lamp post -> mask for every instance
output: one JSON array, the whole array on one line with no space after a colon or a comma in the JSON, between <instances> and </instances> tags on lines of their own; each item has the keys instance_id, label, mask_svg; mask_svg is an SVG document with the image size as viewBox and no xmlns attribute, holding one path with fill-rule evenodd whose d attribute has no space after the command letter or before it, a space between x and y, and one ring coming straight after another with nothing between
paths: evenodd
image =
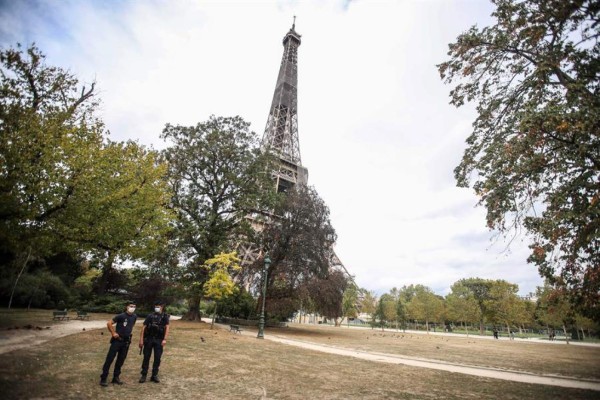
<instances>
[{"instance_id":1,"label":"lamp post","mask_svg":"<svg viewBox=\"0 0 600 400\"><path fill-rule=\"evenodd\" d=\"M266 296L267 276L267 272L271 264L271 260L267 254L264 259L263 277L262 278L263 282L262 289L262 305L260 317L259 322L259 329L258 333L257 338L264 339L265 314L265 300Z\"/></svg>"}]
</instances>

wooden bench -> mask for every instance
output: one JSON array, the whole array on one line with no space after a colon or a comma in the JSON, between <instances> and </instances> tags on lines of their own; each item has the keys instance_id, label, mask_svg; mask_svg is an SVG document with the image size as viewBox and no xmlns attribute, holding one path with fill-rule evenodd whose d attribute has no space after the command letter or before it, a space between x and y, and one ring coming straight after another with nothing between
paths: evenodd
<instances>
[{"instance_id":1,"label":"wooden bench","mask_svg":"<svg viewBox=\"0 0 600 400\"><path fill-rule=\"evenodd\" d=\"M53 311L53 320L57 320L68 321L69 319L68 312L66 311Z\"/></svg>"},{"instance_id":2,"label":"wooden bench","mask_svg":"<svg viewBox=\"0 0 600 400\"><path fill-rule=\"evenodd\" d=\"M89 320L89 315L84 311L77 311L77 315L76 319L83 320Z\"/></svg>"},{"instance_id":3,"label":"wooden bench","mask_svg":"<svg viewBox=\"0 0 600 400\"><path fill-rule=\"evenodd\" d=\"M239 326L240 325L230 325L230 332L236 333L240 333L240 335L242 331L241 330Z\"/></svg>"}]
</instances>

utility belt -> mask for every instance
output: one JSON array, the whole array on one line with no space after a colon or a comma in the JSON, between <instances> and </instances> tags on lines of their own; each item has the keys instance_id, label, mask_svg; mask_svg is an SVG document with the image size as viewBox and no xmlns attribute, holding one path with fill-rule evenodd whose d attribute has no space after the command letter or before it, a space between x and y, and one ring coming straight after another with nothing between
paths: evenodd
<instances>
[{"instance_id":1,"label":"utility belt","mask_svg":"<svg viewBox=\"0 0 600 400\"><path fill-rule=\"evenodd\" d=\"M144 339L145 341L148 340L148 341L155 340L162 340L164 337L164 335L144 335Z\"/></svg>"},{"instance_id":2,"label":"utility belt","mask_svg":"<svg viewBox=\"0 0 600 400\"><path fill-rule=\"evenodd\" d=\"M117 338L111 338L111 343L116 342L121 342L129 344L131 343L131 335L127 336L120 336Z\"/></svg>"}]
</instances>

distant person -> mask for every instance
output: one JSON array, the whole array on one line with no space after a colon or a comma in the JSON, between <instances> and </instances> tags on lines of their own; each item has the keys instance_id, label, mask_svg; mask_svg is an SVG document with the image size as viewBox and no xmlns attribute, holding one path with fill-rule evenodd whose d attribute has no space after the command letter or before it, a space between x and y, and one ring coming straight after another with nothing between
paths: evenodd
<instances>
[{"instance_id":1,"label":"distant person","mask_svg":"<svg viewBox=\"0 0 600 400\"><path fill-rule=\"evenodd\" d=\"M154 304L154 312L147 316L143 324L139 345L140 349L143 349L143 360L141 370L141 376L138 383L145 383L149 367L149 360L154 350L154 356L152 369L151 382L160 383L158 375L162 354L169 335L169 315L164 312L164 302L156 300Z\"/></svg>"},{"instance_id":2,"label":"distant person","mask_svg":"<svg viewBox=\"0 0 600 400\"><path fill-rule=\"evenodd\" d=\"M498 339L498 331L495 327L493 330L493 335L494 339Z\"/></svg>"},{"instance_id":3,"label":"distant person","mask_svg":"<svg viewBox=\"0 0 600 400\"><path fill-rule=\"evenodd\" d=\"M514 333L511 329L510 332L510 340L514 340Z\"/></svg>"},{"instance_id":4,"label":"distant person","mask_svg":"<svg viewBox=\"0 0 600 400\"><path fill-rule=\"evenodd\" d=\"M131 341L132 331L138 316L135 314L136 306L134 302L128 301L126 307L126 311L113 317L111 320L107 321L107 327L111 335L110 345L100 378L100 386L108 386L107 379L110 367L115 357L117 357L114 368L112 383L120 385L124 383L120 379L121 369L125 361Z\"/></svg>"}]
</instances>

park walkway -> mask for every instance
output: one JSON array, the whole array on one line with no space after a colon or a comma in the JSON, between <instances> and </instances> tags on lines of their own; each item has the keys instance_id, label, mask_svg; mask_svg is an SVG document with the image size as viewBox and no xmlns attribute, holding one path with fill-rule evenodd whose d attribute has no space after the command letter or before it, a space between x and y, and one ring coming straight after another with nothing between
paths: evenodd
<instances>
[{"instance_id":1,"label":"park walkway","mask_svg":"<svg viewBox=\"0 0 600 400\"><path fill-rule=\"evenodd\" d=\"M325 353L356 358L369 361L405 365L415 367L426 368L487 378L534 384L539 384L572 388L600 391L600 381L594 380L588 380L551 375L542 375L519 371L477 366L472 366L430 359L402 356L387 353L369 352L360 350L291 339L281 335L265 334L264 338L279 343ZM242 334L246 336L256 336L255 332L243 330ZM229 325L215 324L224 329L229 329Z\"/></svg>"}]
</instances>

